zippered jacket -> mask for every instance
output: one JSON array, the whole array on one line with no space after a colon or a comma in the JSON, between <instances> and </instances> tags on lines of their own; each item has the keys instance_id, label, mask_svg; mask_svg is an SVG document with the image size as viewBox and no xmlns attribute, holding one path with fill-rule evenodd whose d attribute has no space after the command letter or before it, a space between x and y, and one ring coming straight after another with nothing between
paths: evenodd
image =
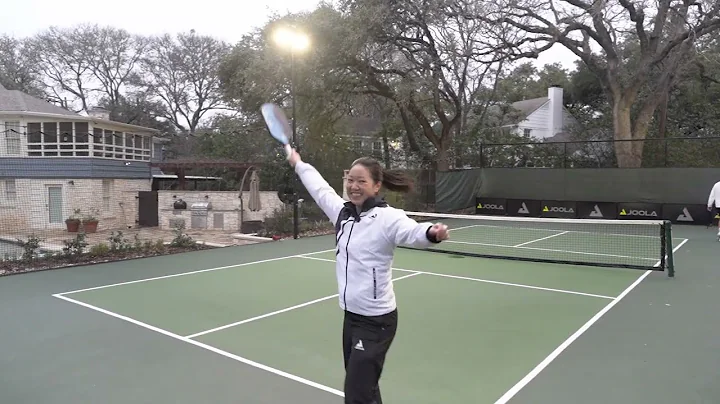
<instances>
[{"instance_id":1,"label":"zippered jacket","mask_svg":"<svg viewBox=\"0 0 720 404\"><path fill-rule=\"evenodd\" d=\"M391 207L381 198L369 198L361 209L341 198L313 166L304 162L298 162L295 167L295 171L312 197L334 225L336 230L336 273L338 285L340 308L359 315L374 316L386 314L396 309L396 301L392 281L392 262L395 248L400 245L421 248L426 248L437 242L428 232L432 223L418 223L407 216L403 210Z\"/></svg>"}]
</instances>

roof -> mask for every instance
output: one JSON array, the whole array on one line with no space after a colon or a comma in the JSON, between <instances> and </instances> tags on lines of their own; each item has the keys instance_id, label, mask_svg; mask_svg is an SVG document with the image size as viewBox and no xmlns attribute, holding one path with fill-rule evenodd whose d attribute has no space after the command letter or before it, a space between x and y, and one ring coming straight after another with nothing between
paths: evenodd
<instances>
[{"instance_id":1,"label":"roof","mask_svg":"<svg viewBox=\"0 0 720 404\"><path fill-rule=\"evenodd\" d=\"M27 94L17 90L8 90L0 84L0 112L32 112L66 116L79 117L79 115L73 112Z\"/></svg>"},{"instance_id":2,"label":"roof","mask_svg":"<svg viewBox=\"0 0 720 404\"><path fill-rule=\"evenodd\" d=\"M17 90L9 90L0 84L0 115L23 115L48 118L61 119L71 119L109 125L114 125L138 131L151 132L159 133L160 131L156 129L150 128L89 116L84 116Z\"/></svg>"},{"instance_id":3,"label":"roof","mask_svg":"<svg viewBox=\"0 0 720 404\"><path fill-rule=\"evenodd\" d=\"M157 167L164 171L165 170L171 171L172 170L200 168L224 168L247 169L251 167L260 167L264 165L263 163L241 162L228 159L176 159L174 160L165 160L161 162L151 162L151 167Z\"/></svg>"},{"instance_id":4,"label":"roof","mask_svg":"<svg viewBox=\"0 0 720 404\"><path fill-rule=\"evenodd\" d=\"M520 115L520 120L527 118L531 114L542 106L549 101L549 97L540 97L536 98L518 101L511 104L513 108L519 111Z\"/></svg>"},{"instance_id":5,"label":"roof","mask_svg":"<svg viewBox=\"0 0 720 404\"><path fill-rule=\"evenodd\" d=\"M189 175L184 177L186 178L184 179L191 180L203 180L201 179L210 180L220 180L223 178L221 177L199 176L193 176ZM155 174L154 173L153 178L158 179L178 179L178 175L164 174Z\"/></svg>"}]
</instances>

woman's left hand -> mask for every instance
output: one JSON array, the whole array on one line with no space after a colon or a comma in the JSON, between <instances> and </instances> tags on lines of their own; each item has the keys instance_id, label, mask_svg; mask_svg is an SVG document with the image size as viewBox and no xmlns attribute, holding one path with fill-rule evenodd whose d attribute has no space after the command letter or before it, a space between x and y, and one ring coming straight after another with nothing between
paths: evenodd
<instances>
[{"instance_id":1,"label":"woman's left hand","mask_svg":"<svg viewBox=\"0 0 720 404\"><path fill-rule=\"evenodd\" d=\"M429 230L430 235L434 236L437 241L445 240L449 238L449 233L447 225L445 225L441 223L436 223L431 227L430 232Z\"/></svg>"}]
</instances>

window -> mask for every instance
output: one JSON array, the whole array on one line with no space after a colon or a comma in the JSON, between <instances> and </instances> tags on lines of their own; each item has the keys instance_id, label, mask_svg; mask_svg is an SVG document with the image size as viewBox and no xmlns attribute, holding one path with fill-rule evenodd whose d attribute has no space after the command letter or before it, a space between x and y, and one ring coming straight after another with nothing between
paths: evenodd
<instances>
[{"instance_id":1,"label":"window","mask_svg":"<svg viewBox=\"0 0 720 404\"><path fill-rule=\"evenodd\" d=\"M73 156L74 137L73 128L73 122L59 122L59 140L60 144L59 146L61 150L60 153L61 156Z\"/></svg>"},{"instance_id":2,"label":"window","mask_svg":"<svg viewBox=\"0 0 720 404\"><path fill-rule=\"evenodd\" d=\"M374 141L372 146L374 151L378 151L382 150L382 142L380 141Z\"/></svg>"},{"instance_id":3,"label":"window","mask_svg":"<svg viewBox=\"0 0 720 404\"><path fill-rule=\"evenodd\" d=\"M149 161L151 152L151 137L96 127L91 128L88 122L29 122L27 128L28 156L94 157ZM8 151L11 146L8 142ZM18 155L20 146L18 142Z\"/></svg>"},{"instance_id":4,"label":"window","mask_svg":"<svg viewBox=\"0 0 720 404\"><path fill-rule=\"evenodd\" d=\"M89 124L86 122L75 122L75 142L74 147L76 156L80 156L85 157L89 156Z\"/></svg>"},{"instance_id":5,"label":"window","mask_svg":"<svg viewBox=\"0 0 720 404\"><path fill-rule=\"evenodd\" d=\"M17 194L16 185L15 179L8 179L4 181L5 185L5 197L6 201L11 202L15 202L17 198Z\"/></svg>"},{"instance_id":6,"label":"window","mask_svg":"<svg viewBox=\"0 0 720 404\"><path fill-rule=\"evenodd\" d=\"M523 133L525 137L530 137L531 133L531 129L525 129L524 128Z\"/></svg>"},{"instance_id":7,"label":"window","mask_svg":"<svg viewBox=\"0 0 720 404\"><path fill-rule=\"evenodd\" d=\"M103 179L102 186L102 192L103 210L108 213L110 212L110 202L112 189L113 181L112 179Z\"/></svg>"},{"instance_id":8,"label":"window","mask_svg":"<svg viewBox=\"0 0 720 404\"><path fill-rule=\"evenodd\" d=\"M21 151L21 129L19 121L5 122L5 129L6 151L8 155L20 155Z\"/></svg>"},{"instance_id":9,"label":"window","mask_svg":"<svg viewBox=\"0 0 720 404\"><path fill-rule=\"evenodd\" d=\"M42 132L41 127L41 123L28 123L27 128L28 155L29 156L42 156L42 140L41 136Z\"/></svg>"},{"instance_id":10,"label":"window","mask_svg":"<svg viewBox=\"0 0 720 404\"><path fill-rule=\"evenodd\" d=\"M42 124L43 156L57 156L58 142L58 126L57 122L45 122Z\"/></svg>"}]
</instances>

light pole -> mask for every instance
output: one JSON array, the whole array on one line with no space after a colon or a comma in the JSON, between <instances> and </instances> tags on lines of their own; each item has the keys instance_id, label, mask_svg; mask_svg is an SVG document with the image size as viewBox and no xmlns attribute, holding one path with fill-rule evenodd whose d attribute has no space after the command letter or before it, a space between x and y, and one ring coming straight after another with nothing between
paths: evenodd
<instances>
[{"instance_id":1,"label":"light pole","mask_svg":"<svg viewBox=\"0 0 720 404\"><path fill-rule=\"evenodd\" d=\"M309 47L309 39L307 35L299 31L288 28L280 28L274 34L274 40L276 44L290 51L291 61L290 66L291 70L290 79L290 93L292 105L292 142L295 148L299 151L300 147L297 141L296 109L295 102L295 66L295 54L304 51ZM293 200L293 226L294 240L299 237L298 189L298 181L296 176L293 176L293 189L294 193Z\"/></svg>"}]
</instances>

